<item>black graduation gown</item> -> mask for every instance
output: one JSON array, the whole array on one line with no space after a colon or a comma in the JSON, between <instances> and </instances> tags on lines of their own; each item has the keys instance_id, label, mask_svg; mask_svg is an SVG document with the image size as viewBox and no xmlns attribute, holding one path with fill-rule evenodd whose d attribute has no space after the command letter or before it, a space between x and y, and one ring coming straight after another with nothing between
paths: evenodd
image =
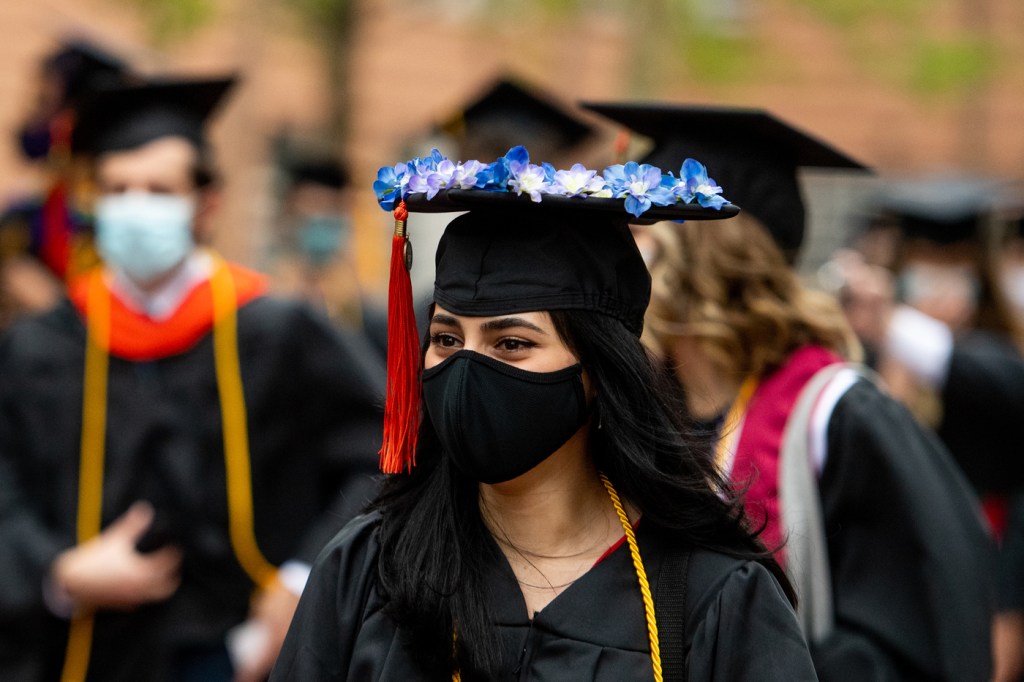
<instances>
[{"instance_id":1,"label":"black graduation gown","mask_svg":"<svg viewBox=\"0 0 1024 682\"><path fill-rule=\"evenodd\" d=\"M644 609L628 546L623 544L558 596L530 621L513 572L498 554L489 587L489 605L506 653L503 680L617 681L653 679ZM406 635L386 614L377 579L378 544L375 533L380 517L374 514L354 519L325 549L319 557L271 678L273 682L339 680L415 682L427 678L404 643ZM694 551L690 560L684 633L689 680L728 681L816 680L807 650L790 606L776 581L762 566L703 551ZM652 524L640 522L637 539L653 593L657 593L660 568L665 556L665 540ZM484 679L467 670L462 672L462 680ZM669 616L656 608L656 616L662 624Z\"/></svg>"},{"instance_id":2,"label":"black graduation gown","mask_svg":"<svg viewBox=\"0 0 1024 682\"><path fill-rule=\"evenodd\" d=\"M1021 444L1024 440L1024 360L1012 344L992 334L976 331L956 341L945 381L940 394L943 410L937 432L979 493L1005 495L1021 490L1024 485L1024 457L1021 452Z\"/></svg>"},{"instance_id":3,"label":"black graduation gown","mask_svg":"<svg viewBox=\"0 0 1024 682\"><path fill-rule=\"evenodd\" d=\"M868 382L854 384L836 405L827 428L827 461L819 483L834 595L836 630L828 640L811 649L822 681L946 680L960 682L987 680L990 670L990 622L994 606L993 548L985 532L979 508L967 482L935 435L917 424L905 408Z\"/></svg>"},{"instance_id":4,"label":"black graduation gown","mask_svg":"<svg viewBox=\"0 0 1024 682\"><path fill-rule=\"evenodd\" d=\"M157 510L153 530L141 543L142 548L173 542L184 550L181 587L171 599L127 613L102 612L97 616L89 680L160 680L178 646L222 646L226 630L246 619L253 587L234 555L229 538L223 439L211 333L183 353L145 363L110 357L102 524L105 528L137 500L148 499ZM263 555L275 566L291 558L311 563L321 548L374 494L384 374L352 340L341 337L300 304L258 297L238 309L238 344L249 430L255 534ZM44 576L57 553L74 544L82 409L85 331L82 319L69 302L50 313L18 322L0 344L0 680L57 680L67 639L67 621L51 616L43 601Z\"/></svg>"}]
</instances>

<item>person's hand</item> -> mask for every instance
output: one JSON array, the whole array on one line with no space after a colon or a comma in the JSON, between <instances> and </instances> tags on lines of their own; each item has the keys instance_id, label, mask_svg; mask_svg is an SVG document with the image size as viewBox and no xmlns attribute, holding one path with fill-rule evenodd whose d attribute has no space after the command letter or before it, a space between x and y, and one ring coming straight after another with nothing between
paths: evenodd
<instances>
[{"instance_id":1,"label":"person's hand","mask_svg":"<svg viewBox=\"0 0 1024 682\"><path fill-rule=\"evenodd\" d=\"M99 535L60 554L52 565L51 578L55 587L73 602L76 607L104 609L130 610L143 604L167 599L174 593L180 582L179 569L182 555L177 548L166 547L145 555L137 551L136 544L149 528L154 516L153 508L146 502L137 502Z\"/></svg>"},{"instance_id":2,"label":"person's hand","mask_svg":"<svg viewBox=\"0 0 1024 682\"><path fill-rule=\"evenodd\" d=\"M884 342L895 305L895 287L891 274L883 268L868 264L861 255L853 251L845 250L836 252L828 265L829 277L836 280L839 298L851 326L861 340L876 347L881 346Z\"/></svg>"},{"instance_id":3,"label":"person's hand","mask_svg":"<svg viewBox=\"0 0 1024 682\"><path fill-rule=\"evenodd\" d=\"M1019 682L1024 679L1024 611L1009 611L997 614L993 622L992 634L993 668L992 682Z\"/></svg>"},{"instance_id":4,"label":"person's hand","mask_svg":"<svg viewBox=\"0 0 1024 682\"><path fill-rule=\"evenodd\" d=\"M261 682L267 678L278 656L299 601L299 596L275 581L268 587L260 591L254 601L249 621L241 627L258 634L252 641L254 645L237 665L234 682Z\"/></svg>"}]
</instances>

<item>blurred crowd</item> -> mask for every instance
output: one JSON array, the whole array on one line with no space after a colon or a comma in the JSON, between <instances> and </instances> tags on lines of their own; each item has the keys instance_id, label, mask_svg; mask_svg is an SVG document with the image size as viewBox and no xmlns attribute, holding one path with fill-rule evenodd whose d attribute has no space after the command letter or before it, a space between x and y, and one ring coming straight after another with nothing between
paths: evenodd
<instances>
[{"instance_id":1,"label":"blurred crowd","mask_svg":"<svg viewBox=\"0 0 1024 682\"><path fill-rule=\"evenodd\" d=\"M36 97L15 135L25 160L44 180L33 194L6 198L0 221L0 678L7 680L81 679L260 680L268 677L317 552L374 497L386 375L387 313L359 284L352 255L353 182L343 157L285 134L267 142L274 162L274 233L254 271L225 261L209 247L222 179L205 128L232 91L233 80L144 74L101 46L78 40L63 44L39 64ZM431 141L442 140L452 158L492 160L518 144L555 164L577 158L596 118L622 131L604 161L615 164L636 148L667 173L694 156L742 213L729 221L638 225L633 233L653 279L643 341L678 384L694 429L717 441L718 466L748 495L747 513L792 575L801 600L800 619L821 680L1024 680L1024 196L994 179L962 176L876 177L864 203L837 230L845 244L821 267L799 269L807 222L800 170L821 167L861 178L873 172L850 156L762 111L591 102L575 109L502 78L454 120L439 121ZM433 295L433 248L441 230L421 215L412 274L417 316L426 315ZM790 533L790 498L814 499L817 534ZM792 446L813 464L799 483L784 483Z\"/></svg>"}]
</instances>

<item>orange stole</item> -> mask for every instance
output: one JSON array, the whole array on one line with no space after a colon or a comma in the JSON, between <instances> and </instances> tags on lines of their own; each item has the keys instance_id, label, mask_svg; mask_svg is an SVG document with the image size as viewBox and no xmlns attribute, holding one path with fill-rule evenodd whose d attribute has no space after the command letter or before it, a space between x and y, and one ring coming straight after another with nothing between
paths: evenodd
<instances>
[{"instance_id":1,"label":"orange stole","mask_svg":"<svg viewBox=\"0 0 1024 682\"><path fill-rule=\"evenodd\" d=\"M123 359L142 362L177 355L190 349L211 332L215 320L211 284L208 280L195 287L169 319L155 321L131 309L116 296L110 295L110 318L109 353ZM266 293L268 286L266 276L228 262L228 269L234 284L238 308ZM85 320L89 306L88 295L90 272L72 281L69 286L69 298Z\"/></svg>"}]
</instances>

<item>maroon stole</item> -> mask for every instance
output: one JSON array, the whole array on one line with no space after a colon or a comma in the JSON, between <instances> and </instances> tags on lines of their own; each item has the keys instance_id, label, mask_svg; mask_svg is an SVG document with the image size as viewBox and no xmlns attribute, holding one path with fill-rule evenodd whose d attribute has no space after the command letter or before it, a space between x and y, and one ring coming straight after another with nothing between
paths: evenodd
<instances>
[{"instance_id":1,"label":"maroon stole","mask_svg":"<svg viewBox=\"0 0 1024 682\"><path fill-rule=\"evenodd\" d=\"M843 361L838 355L820 346L803 346L792 353L782 367L762 379L748 405L730 473L730 480L736 489L744 491L744 506L753 528L764 528L760 538L782 564L785 557L780 545L783 540L780 519L779 496L779 455L786 423L801 391L814 374L826 366Z\"/></svg>"}]
</instances>

